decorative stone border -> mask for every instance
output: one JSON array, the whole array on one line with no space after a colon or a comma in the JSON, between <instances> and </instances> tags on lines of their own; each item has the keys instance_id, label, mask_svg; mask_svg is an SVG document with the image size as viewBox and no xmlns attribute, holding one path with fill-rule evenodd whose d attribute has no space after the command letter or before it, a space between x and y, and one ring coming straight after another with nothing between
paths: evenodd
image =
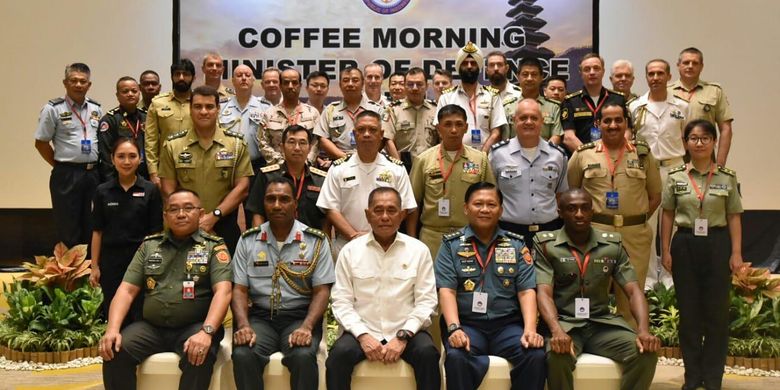
<instances>
[{"instance_id":1,"label":"decorative stone border","mask_svg":"<svg viewBox=\"0 0 780 390\"><path fill-rule=\"evenodd\" d=\"M780 378L780 370L768 370L756 368L752 368L743 366L725 366L725 373L729 374L745 376L762 377L773 377ZM682 359L659 357L658 361L658 365L684 367Z\"/></svg>"},{"instance_id":2,"label":"decorative stone border","mask_svg":"<svg viewBox=\"0 0 780 390\"><path fill-rule=\"evenodd\" d=\"M16 371L36 371L53 370L75 368L103 363L102 358L98 357L79 358L66 363L53 363L21 362L10 361L0 355L0 369Z\"/></svg>"},{"instance_id":3,"label":"decorative stone border","mask_svg":"<svg viewBox=\"0 0 780 390\"><path fill-rule=\"evenodd\" d=\"M76 359L95 357L99 355L97 346L86 348L81 348L69 351L53 352L25 352L13 350L0 345L0 354L6 361L21 362L46 363L66 363Z\"/></svg>"}]
</instances>

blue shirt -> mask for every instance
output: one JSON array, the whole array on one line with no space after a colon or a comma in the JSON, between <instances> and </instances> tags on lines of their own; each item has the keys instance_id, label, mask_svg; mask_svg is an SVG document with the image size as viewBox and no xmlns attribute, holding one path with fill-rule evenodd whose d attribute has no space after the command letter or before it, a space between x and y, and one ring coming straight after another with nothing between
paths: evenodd
<instances>
[{"instance_id":1,"label":"blue shirt","mask_svg":"<svg viewBox=\"0 0 780 390\"><path fill-rule=\"evenodd\" d=\"M67 97L50 100L41 110L38 125L35 134L35 139L39 141L52 142L54 150L54 159L59 162L82 163L94 163L98 161L98 141L97 134L99 121L103 114L100 104L88 98L80 105ZM90 150L88 154L82 153L82 140L89 140Z\"/></svg>"},{"instance_id":2,"label":"blue shirt","mask_svg":"<svg viewBox=\"0 0 780 390\"><path fill-rule=\"evenodd\" d=\"M258 133L263 112L272 106L270 104L254 96L250 96L250 98L243 110L239 106L236 96L232 96L220 113L219 121L221 127L243 134L250 156L250 160L254 161L261 158L260 150L258 140ZM239 127L234 126L239 123Z\"/></svg>"}]
</instances>

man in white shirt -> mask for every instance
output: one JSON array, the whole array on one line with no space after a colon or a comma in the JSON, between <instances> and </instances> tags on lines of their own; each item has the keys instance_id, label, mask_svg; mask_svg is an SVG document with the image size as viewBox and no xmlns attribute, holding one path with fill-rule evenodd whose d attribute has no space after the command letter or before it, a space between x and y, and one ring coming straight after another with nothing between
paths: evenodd
<instances>
[{"instance_id":1,"label":"man in white shirt","mask_svg":"<svg viewBox=\"0 0 780 390\"><path fill-rule=\"evenodd\" d=\"M336 265L336 283L332 291L332 305L334 316L345 330L330 352L326 365L326 381L329 390L350 389L353 367L365 359L391 364L401 358L413 367L418 389L440 389L439 353L426 329L437 304L433 264L429 250L423 243L397 231L406 215L398 191L390 187L379 187L370 192L365 213L372 230L347 244L340 253Z\"/></svg>"}]
</instances>

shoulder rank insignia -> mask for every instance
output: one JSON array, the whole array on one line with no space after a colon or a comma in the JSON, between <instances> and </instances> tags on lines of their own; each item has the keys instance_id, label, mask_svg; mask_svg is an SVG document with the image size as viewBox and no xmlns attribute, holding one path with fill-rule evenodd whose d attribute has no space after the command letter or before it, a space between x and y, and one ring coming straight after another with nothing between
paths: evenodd
<instances>
[{"instance_id":1,"label":"shoulder rank insignia","mask_svg":"<svg viewBox=\"0 0 780 390\"><path fill-rule=\"evenodd\" d=\"M396 107L401 105L403 102L403 100L398 99L400 100L395 100L390 103L390 106Z\"/></svg>"},{"instance_id":2,"label":"shoulder rank insignia","mask_svg":"<svg viewBox=\"0 0 780 390\"><path fill-rule=\"evenodd\" d=\"M735 171L725 167L719 166L718 165L718 169L719 171L731 176L736 176L736 172Z\"/></svg>"},{"instance_id":3,"label":"shoulder rank insignia","mask_svg":"<svg viewBox=\"0 0 780 390\"><path fill-rule=\"evenodd\" d=\"M343 164L343 163L351 157L351 154L347 154L347 155L332 162L333 165L335 166Z\"/></svg>"},{"instance_id":4,"label":"shoulder rank insignia","mask_svg":"<svg viewBox=\"0 0 780 390\"><path fill-rule=\"evenodd\" d=\"M201 236L205 239L212 241L221 243L221 245L218 245L213 249L218 250L220 246L224 246L224 242L223 238L218 236L214 235L201 231Z\"/></svg>"},{"instance_id":5,"label":"shoulder rank insignia","mask_svg":"<svg viewBox=\"0 0 780 390\"><path fill-rule=\"evenodd\" d=\"M671 174L677 172L685 171L686 169L686 165L684 164L677 167L672 168L669 172L669 174Z\"/></svg>"},{"instance_id":6,"label":"shoulder rank insignia","mask_svg":"<svg viewBox=\"0 0 780 390\"><path fill-rule=\"evenodd\" d=\"M601 238L611 242L620 243L622 240L620 233L614 232L601 232L600 238L601 236Z\"/></svg>"},{"instance_id":7,"label":"shoulder rank insignia","mask_svg":"<svg viewBox=\"0 0 780 390\"><path fill-rule=\"evenodd\" d=\"M161 238L165 235L162 233L158 233L150 235L144 237L144 241L151 240L159 238Z\"/></svg>"},{"instance_id":8,"label":"shoulder rank insignia","mask_svg":"<svg viewBox=\"0 0 780 390\"><path fill-rule=\"evenodd\" d=\"M589 142L589 143L581 145L577 150L578 151L590 149L594 148L596 145L596 143L594 142Z\"/></svg>"},{"instance_id":9,"label":"shoulder rank insignia","mask_svg":"<svg viewBox=\"0 0 780 390\"><path fill-rule=\"evenodd\" d=\"M403 161L402 161L391 156L388 155L386 156L388 160L397 165L403 166Z\"/></svg>"},{"instance_id":10,"label":"shoulder rank insignia","mask_svg":"<svg viewBox=\"0 0 780 390\"><path fill-rule=\"evenodd\" d=\"M101 106L101 104L95 100L91 98L87 97L86 100L88 102L98 106Z\"/></svg>"},{"instance_id":11,"label":"shoulder rank insignia","mask_svg":"<svg viewBox=\"0 0 780 390\"><path fill-rule=\"evenodd\" d=\"M224 129L223 131L225 135L230 136L235 138L239 138L243 139L243 134L230 130Z\"/></svg>"},{"instance_id":12,"label":"shoulder rank insignia","mask_svg":"<svg viewBox=\"0 0 780 390\"><path fill-rule=\"evenodd\" d=\"M722 88L720 84L716 82L709 82L703 81L702 83L705 85L710 85L719 89L721 89Z\"/></svg>"},{"instance_id":13,"label":"shoulder rank insignia","mask_svg":"<svg viewBox=\"0 0 780 390\"><path fill-rule=\"evenodd\" d=\"M536 234L534 240L540 243L542 243L556 239L557 237L556 233L547 231L545 232L540 232Z\"/></svg>"},{"instance_id":14,"label":"shoulder rank insignia","mask_svg":"<svg viewBox=\"0 0 780 390\"><path fill-rule=\"evenodd\" d=\"M516 102L520 98L517 96L509 96L503 100L502 105L506 105L505 106Z\"/></svg>"},{"instance_id":15,"label":"shoulder rank insignia","mask_svg":"<svg viewBox=\"0 0 780 390\"><path fill-rule=\"evenodd\" d=\"M498 95L500 92L495 88L491 86L484 86L484 89L488 91L490 94L494 95Z\"/></svg>"},{"instance_id":16,"label":"shoulder rank insignia","mask_svg":"<svg viewBox=\"0 0 780 390\"><path fill-rule=\"evenodd\" d=\"M615 90L609 89L606 90L611 94L615 94L619 96L621 96L625 98L626 97L624 93Z\"/></svg>"},{"instance_id":17,"label":"shoulder rank insignia","mask_svg":"<svg viewBox=\"0 0 780 390\"><path fill-rule=\"evenodd\" d=\"M510 231L505 231L505 234L509 237L521 240L522 241L524 241L524 236Z\"/></svg>"},{"instance_id":18,"label":"shoulder rank insignia","mask_svg":"<svg viewBox=\"0 0 780 390\"><path fill-rule=\"evenodd\" d=\"M259 226L255 227L250 229L248 229L244 232L243 232L241 236L244 237L252 235L260 231L261 231L261 227Z\"/></svg>"},{"instance_id":19,"label":"shoulder rank insignia","mask_svg":"<svg viewBox=\"0 0 780 390\"><path fill-rule=\"evenodd\" d=\"M270 165L260 168L260 171L263 173L267 173L276 171L281 169L281 166L278 164L272 164L274 165Z\"/></svg>"},{"instance_id":20,"label":"shoulder rank insignia","mask_svg":"<svg viewBox=\"0 0 780 390\"><path fill-rule=\"evenodd\" d=\"M493 144L491 148L495 150L496 149L508 144L510 141L511 140L507 139L494 144Z\"/></svg>"},{"instance_id":21,"label":"shoulder rank insignia","mask_svg":"<svg viewBox=\"0 0 780 390\"><path fill-rule=\"evenodd\" d=\"M649 146L645 141L641 140L633 140L632 143L635 147L638 155L643 156L650 154L650 150Z\"/></svg>"},{"instance_id":22,"label":"shoulder rank insignia","mask_svg":"<svg viewBox=\"0 0 780 390\"><path fill-rule=\"evenodd\" d=\"M442 94L453 92L458 87L454 86L449 86L451 87L445 88L443 91L442 89Z\"/></svg>"},{"instance_id":23,"label":"shoulder rank insignia","mask_svg":"<svg viewBox=\"0 0 780 390\"><path fill-rule=\"evenodd\" d=\"M577 96L581 94L582 94L582 90L580 90L569 94L564 97L564 100L567 99Z\"/></svg>"},{"instance_id":24,"label":"shoulder rank insignia","mask_svg":"<svg viewBox=\"0 0 780 390\"><path fill-rule=\"evenodd\" d=\"M187 134L188 130L183 130L176 133L172 134L168 136L167 140L172 140L183 137Z\"/></svg>"},{"instance_id":25,"label":"shoulder rank insignia","mask_svg":"<svg viewBox=\"0 0 780 390\"><path fill-rule=\"evenodd\" d=\"M566 156L566 151L559 145L558 145L551 141L548 141L548 144L551 148L556 150Z\"/></svg>"},{"instance_id":26,"label":"shoulder rank insignia","mask_svg":"<svg viewBox=\"0 0 780 390\"><path fill-rule=\"evenodd\" d=\"M327 176L327 172L324 171L314 167L309 167L309 171L313 174L320 176L325 177Z\"/></svg>"},{"instance_id":27,"label":"shoulder rank insignia","mask_svg":"<svg viewBox=\"0 0 780 390\"><path fill-rule=\"evenodd\" d=\"M113 108L106 113L109 115L114 115L118 113L120 109L120 107L117 107Z\"/></svg>"},{"instance_id":28,"label":"shoulder rank insignia","mask_svg":"<svg viewBox=\"0 0 780 390\"><path fill-rule=\"evenodd\" d=\"M322 239L326 239L327 237L324 232L315 228L309 227L308 227L303 231L305 232L316 236Z\"/></svg>"},{"instance_id":29,"label":"shoulder rank insignia","mask_svg":"<svg viewBox=\"0 0 780 390\"><path fill-rule=\"evenodd\" d=\"M464 233L462 230L451 233L443 235L443 239L448 241L454 239L458 238L464 235Z\"/></svg>"},{"instance_id":30,"label":"shoulder rank insignia","mask_svg":"<svg viewBox=\"0 0 780 390\"><path fill-rule=\"evenodd\" d=\"M65 99L61 97L57 97L59 98L56 98L49 100L49 104L50 104L53 106L60 104L66 101L65 100Z\"/></svg>"}]
</instances>

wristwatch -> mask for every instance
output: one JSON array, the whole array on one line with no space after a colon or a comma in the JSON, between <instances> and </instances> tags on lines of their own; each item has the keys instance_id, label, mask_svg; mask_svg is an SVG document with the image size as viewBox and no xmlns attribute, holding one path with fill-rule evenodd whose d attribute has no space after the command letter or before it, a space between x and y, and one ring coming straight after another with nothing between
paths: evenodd
<instances>
[{"instance_id":1,"label":"wristwatch","mask_svg":"<svg viewBox=\"0 0 780 390\"><path fill-rule=\"evenodd\" d=\"M414 335L412 332L407 330L401 329L396 333L396 337L400 340L407 341L411 339Z\"/></svg>"},{"instance_id":2,"label":"wristwatch","mask_svg":"<svg viewBox=\"0 0 780 390\"><path fill-rule=\"evenodd\" d=\"M210 325L205 324L200 328L208 335L213 335L215 331L214 327L213 327Z\"/></svg>"},{"instance_id":3,"label":"wristwatch","mask_svg":"<svg viewBox=\"0 0 780 390\"><path fill-rule=\"evenodd\" d=\"M453 323L449 325L448 325L447 329L448 335L450 335L454 332L462 329L460 325L461 324Z\"/></svg>"},{"instance_id":4,"label":"wristwatch","mask_svg":"<svg viewBox=\"0 0 780 390\"><path fill-rule=\"evenodd\" d=\"M219 208L215 208L212 213L214 213L212 214L218 218L221 218L222 216L222 212Z\"/></svg>"}]
</instances>

